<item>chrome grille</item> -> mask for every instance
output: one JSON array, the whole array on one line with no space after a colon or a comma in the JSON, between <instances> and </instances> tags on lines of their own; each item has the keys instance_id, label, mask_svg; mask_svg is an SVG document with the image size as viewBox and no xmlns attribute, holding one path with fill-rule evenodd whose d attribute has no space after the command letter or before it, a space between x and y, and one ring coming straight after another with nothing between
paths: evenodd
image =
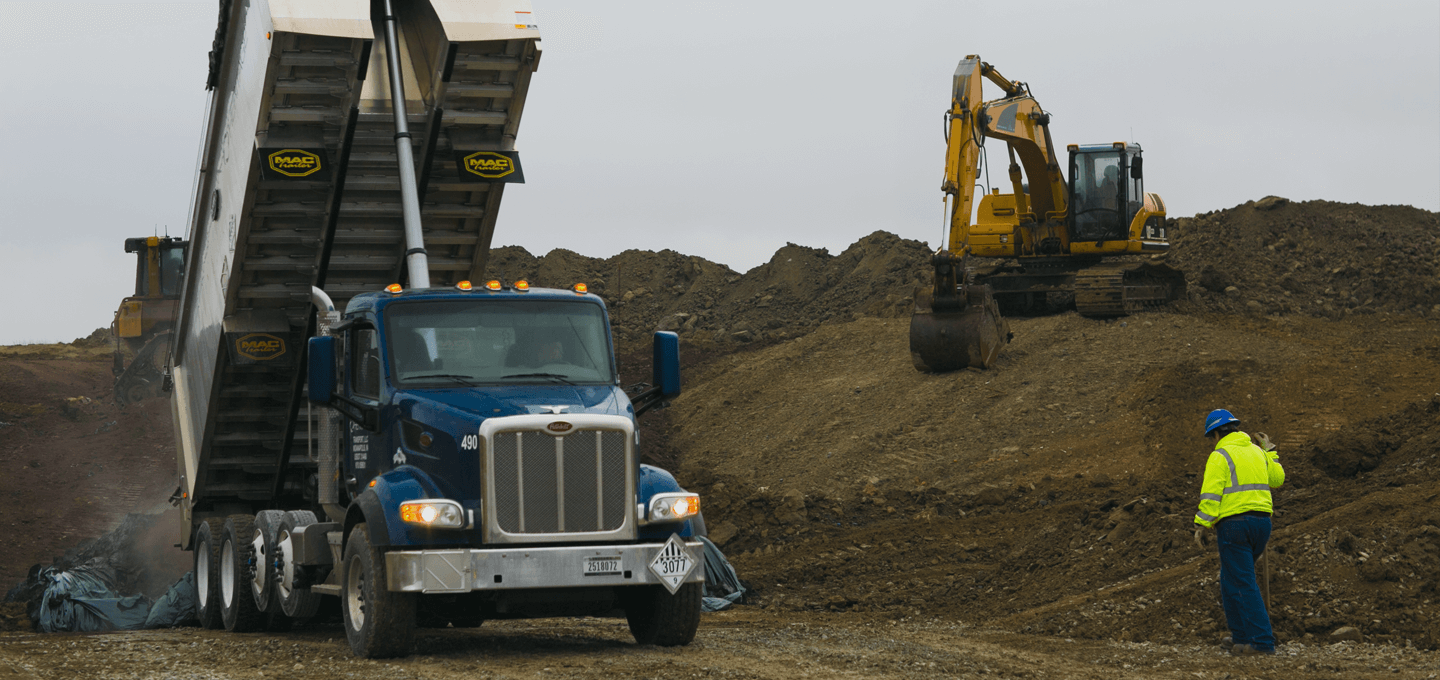
<instances>
[{"instance_id":1,"label":"chrome grille","mask_svg":"<svg viewBox=\"0 0 1440 680\"><path fill-rule=\"evenodd\" d=\"M626 434L621 431L578 429L562 437L534 430L498 432L493 437L492 476L496 523L501 531L513 534L548 534L616 531L624 524L627 487Z\"/></svg>"}]
</instances>

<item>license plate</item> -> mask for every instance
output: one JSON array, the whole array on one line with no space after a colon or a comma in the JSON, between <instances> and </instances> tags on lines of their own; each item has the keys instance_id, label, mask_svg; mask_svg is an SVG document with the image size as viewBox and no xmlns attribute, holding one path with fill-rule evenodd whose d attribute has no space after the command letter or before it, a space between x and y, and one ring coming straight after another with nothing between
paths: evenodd
<instances>
[{"instance_id":1,"label":"license plate","mask_svg":"<svg viewBox=\"0 0 1440 680\"><path fill-rule=\"evenodd\" d=\"M620 574L622 570L621 567L621 558L618 556L610 557L592 557L586 558L584 575L601 575Z\"/></svg>"}]
</instances>

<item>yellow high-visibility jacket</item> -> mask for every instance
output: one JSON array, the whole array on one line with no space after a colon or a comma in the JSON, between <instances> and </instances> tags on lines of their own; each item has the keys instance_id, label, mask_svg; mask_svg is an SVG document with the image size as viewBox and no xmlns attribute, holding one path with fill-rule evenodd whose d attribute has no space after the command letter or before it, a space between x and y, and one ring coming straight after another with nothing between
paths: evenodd
<instances>
[{"instance_id":1,"label":"yellow high-visibility jacket","mask_svg":"<svg viewBox=\"0 0 1440 680\"><path fill-rule=\"evenodd\" d=\"M1216 449L1209 456L1202 485L1199 507L1194 522L1199 525L1210 527L1223 518L1249 511L1274 512L1270 489L1282 487L1285 477L1284 469L1278 461L1278 453L1265 451L1253 443L1247 433L1233 432L1220 439Z\"/></svg>"}]
</instances>

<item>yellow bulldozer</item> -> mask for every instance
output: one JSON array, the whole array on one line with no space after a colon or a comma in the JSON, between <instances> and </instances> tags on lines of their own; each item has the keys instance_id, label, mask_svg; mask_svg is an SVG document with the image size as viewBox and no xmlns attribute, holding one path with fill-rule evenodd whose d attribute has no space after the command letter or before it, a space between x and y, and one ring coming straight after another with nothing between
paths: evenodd
<instances>
[{"instance_id":1,"label":"yellow bulldozer","mask_svg":"<svg viewBox=\"0 0 1440 680\"><path fill-rule=\"evenodd\" d=\"M114 390L117 404L124 405L159 395L171 344L183 277L187 242L175 237L152 237L126 238L124 251L137 254L135 295L123 299L116 313L111 328L115 343L112 372L115 376ZM127 365L125 360L127 352L133 356Z\"/></svg>"},{"instance_id":2,"label":"yellow bulldozer","mask_svg":"<svg viewBox=\"0 0 1440 680\"><path fill-rule=\"evenodd\" d=\"M917 370L934 371L990 367L1011 335L1003 314L1020 314L1044 307L1050 294L1069 294L1079 314L1095 317L1121 316L1183 297L1186 286L1182 272L1140 256L1169 250L1165 206L1158 194L1144 192L1141 150L1139 144L1069 145L1068 182L1049 131L1050 115L1036 102L1027 84L1008 80L974 54L961 61L954 76L952 104L946 114L947 147L943 189L949 204L949 237L932 258L935 276L933 289L917 288L910 332L910 349ZM1012 193L983 192L976 212L974 204L986 139L1005 141ZM982 100L982 82L987 79L1005 91L1000 99ZM998 258L982 264L971 258Z\"/></svg>"}]
</instances>

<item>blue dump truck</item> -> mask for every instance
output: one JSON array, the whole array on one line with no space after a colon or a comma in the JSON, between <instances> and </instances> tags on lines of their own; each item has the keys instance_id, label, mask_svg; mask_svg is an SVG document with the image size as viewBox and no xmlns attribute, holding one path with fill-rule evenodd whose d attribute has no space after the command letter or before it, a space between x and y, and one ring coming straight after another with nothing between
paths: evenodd
<instances>
[{"instance_id":1,"label":"blue dump truck","mask_svg":"<svg viewBox=\"0 0 1440 680\"><path fill-rule=\"evenodd\" d=\"M418 626L477 626L486 619L545 616L623 616L640 644L687 645L696 633L704 578L700 501L662 470L638 462L636 417L680 391L678 338L656 332L652 383L632 398L620 386L606 305L578 282L544 290L522 281L482 281L503 189L523 177L514 143L526 92L541 55L528 0L417 0L392 3L224 3L211 60L209 115L198 173L178 313L165 378L175 416L182 547L193 552L201 624L236 631L280 630L317 615L324 598L336 596L352 652L371 658L408 655Z\"/></svg>"}]
</instances>

